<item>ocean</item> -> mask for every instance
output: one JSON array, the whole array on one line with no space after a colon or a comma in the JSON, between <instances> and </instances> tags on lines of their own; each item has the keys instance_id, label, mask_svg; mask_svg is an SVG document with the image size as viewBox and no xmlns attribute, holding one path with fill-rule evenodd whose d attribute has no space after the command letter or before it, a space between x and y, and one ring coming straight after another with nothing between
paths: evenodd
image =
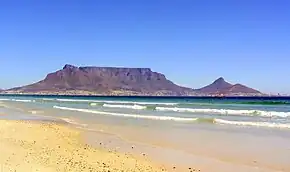
<instances>
[{"instance_id":1,"label":"ocean","mask_svg":"<svg viewBox=\"0 0 290 172\"><path fill-rule=\"evenodd\" d=\"M191 164L197 162L196 156L205 158L202 163L211 163L215 160L237 164L243 166L260 168L260 171L281 171L290 169L290 98L286 97L233 97L229 98L195 97L101 97L79 96L37 96L1 95L0 100L0 115L0 119L20 119L60 121L68 123L76 127L87 130L89 134L87 138L89 142L97 145L101 140L109 147L118 147L120 151L137 153L146 152L154 159L161 159L165 163L173 163L181 165ZM139 149L133 151L129 145L138 145ZM100 137L100 133L108 137Z\"/></svg>"}]
</instances>

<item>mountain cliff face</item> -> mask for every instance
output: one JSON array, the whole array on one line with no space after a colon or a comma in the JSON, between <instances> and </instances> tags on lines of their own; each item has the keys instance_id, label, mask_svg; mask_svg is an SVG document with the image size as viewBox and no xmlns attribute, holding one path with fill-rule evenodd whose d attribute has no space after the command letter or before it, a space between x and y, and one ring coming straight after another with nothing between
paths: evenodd
<instances>
[{"instance_id":1,"label":"mountain cliff face","mask_svg":"<svg viewBox=\"0 0 290 172\"><path fill-rule=\"evenodd\" d=\"M177 96L220 95L220 94L227 95L263 95L258 91L240 84L232 84L227 82L221 77L216 80L211 84L199 89L193 89L179 86L167 79L163 74L151 71L149 68L128 68L106 67L78 67L66 64L61 70L48 74L42 81L29 85L10 89L3 92L8 93L17 93L40 94L58 94L81 95L146 95L151 96L162 95Z\"/></svg>"},{"instance_id":2,"label":"mountain cliff face","mask_svg":"<svg viewBox=\"0 0 290 172\"><path fill-rule=\"evenodd\" d=\"M196 91L205 94L223 94L227 95L236 94L260 94L262 93L256 90L240 84L235 84L233 85L225 81L224 78L220 77L211 84L207 86L194 90Z\"/></svg>"},{"instance_id":3,"label":"mountain cliff face","mask_svg":"<svg viewBox=\"0 0 290 172\"><path fill-rule=\"evenodd\" d=\"M45 79L36 83L22 87L14 88L8 91L29 92L41 92L46 91L50 92L63 91L85 91L110 94L110 93L115 91L139 93L144 94L163 94L182 95L193 90L189 88L181 87L166 79L166 78L163 74L151 71L151 69L147 68L127 68L105 67L76 67L72 65L65 65L62 69L53 73L48 74Z\"/></svg>"}]
</instances>

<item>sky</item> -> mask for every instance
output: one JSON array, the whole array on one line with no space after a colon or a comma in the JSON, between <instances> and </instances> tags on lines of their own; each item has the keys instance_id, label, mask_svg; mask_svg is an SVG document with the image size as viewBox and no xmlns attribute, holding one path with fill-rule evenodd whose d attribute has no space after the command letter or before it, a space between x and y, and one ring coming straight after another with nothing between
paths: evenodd
<instances>
[{"instance_id":1,"label":"sky","mask_svg":"<svg viewBox=\"0 0 290 172\"><path fill-rule=\"evenodd\" d=\"M149 67L154 71L164 73L167 78L180 85L196 88L209 84L220 76L233 83L241 83L268 93L290 93L290 1L285 0L165 0L37 0L5 0L0 2L0 88L9 88L28 84L42 79L49 73L60 69L66 64L72 64L78 66L105 66L128 67Z\"/></svg>"}]
</instances>

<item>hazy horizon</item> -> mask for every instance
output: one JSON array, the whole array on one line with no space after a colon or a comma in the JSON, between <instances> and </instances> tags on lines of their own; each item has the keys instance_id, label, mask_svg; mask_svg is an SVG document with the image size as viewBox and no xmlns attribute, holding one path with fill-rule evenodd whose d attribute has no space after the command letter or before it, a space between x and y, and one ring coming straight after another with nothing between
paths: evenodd
<instances>
[{"instance_id":1,"label":"hazy horizon","mask_svg":"<svg viewBox=\"0 0 290 172\"><path fill-rule=\"evenodd\" d=\"M290 87L289 73L286 69L290 63L290 49L289 45L290 35L290 13L289 8L290 2L283 0L274 2L269 0L221 1L185 1L181 2L160 0L136 1L131 0L119 1L73 1L56 1L2 2L0 8L1 23L0 34L2 40L0 44L1 69L0 76L1 81L0 88L10 88L29 84L43 79L47 74L62 68L64 64L72 64L78 66L102 66L147 67L157 72L165 74L168 79L179 85L194 88L199 88L209 84L220 77L233 84L240 83L266 93L290 93Z\"/></svg>"}]
</instances>

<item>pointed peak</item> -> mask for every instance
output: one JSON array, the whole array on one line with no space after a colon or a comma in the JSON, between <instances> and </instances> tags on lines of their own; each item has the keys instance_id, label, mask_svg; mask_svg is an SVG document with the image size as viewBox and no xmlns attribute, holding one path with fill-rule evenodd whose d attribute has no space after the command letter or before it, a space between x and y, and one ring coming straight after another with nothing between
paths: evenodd
<instances>
[{"instance_id":1,"label":"pointed peak","mask_svg":"<svg viewBox=\"0 0 290 172\"><path fill-rule=\"evenodd\" d=\"M78 68L78 67L68 64L67 64L62 68L65 69L73 69Z\"/></svg>"},{"instance_id":2,"label":"pointed peak","mask_svg":"<svg viewBox=\"0 0 290 172\"><path fill-rule=\"evenodd\" d=\"M214 81L214 83L219 82L225 82L225 79L222 77L220 77Z\"/></svg>"}]
</instances>

